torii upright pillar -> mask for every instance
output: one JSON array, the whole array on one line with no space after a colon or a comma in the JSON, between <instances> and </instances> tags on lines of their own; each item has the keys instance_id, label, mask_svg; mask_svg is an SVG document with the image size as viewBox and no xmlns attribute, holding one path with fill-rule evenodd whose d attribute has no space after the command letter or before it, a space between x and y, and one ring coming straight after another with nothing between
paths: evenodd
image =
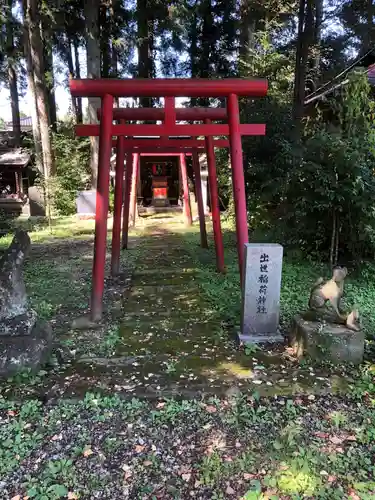
<instances>
[{"instance_id":1,"label":"torii upright pillar","mask_svg":"<svg viewBox=\"0 0 375 500\"><path fill-rule=\"evenodd\" d=\"M216 163L213 136L206 136L206 148L208 171L208 178L210 193L212 220L215 245L216 259L217 271L221 273L225 273L224 252L223 240L220 219L220 210L218 192L217 182ZM205 120L205 124L210 124L211 120Z\"/></svg>"},{"instance_id":2,"label":"torii upright pillar","mask_svg":"<svg viewBox=\"0 0 375 500\"><path fill-rule=\"evenodd\" d=\"M206 228L205 215L202 192L202 184L199 157L197 149L194 149L192 153L193 168L194 172L195 180L195 185L197 201L200 227L200 231L201 245L202 248L208 248L207 233Z\"/></svg>"},{"instance_id":3,"label":"torii upright pillar","mask_svg":"<svg viewBox=\"0 0 375 500\"><path fill-rule=\"evenodd\" d=\"M135 158L134 159L135 155L130 152L127 153L126 166L125 184L124 197L123 219L122 240L122 249L128 249L128 238L129 222L130 200L131 188Z\"/></svg>"},{"instance_id":4,"label":"torii upright pillar","mask_svg":"<svg viewBox=\"0 0 375 500\"><path fill-rule=\"evenodd\" d=\"M116 155L115 185L114 204L114 212L112 234L111 272L112 277L119 274L120 266L121 238L121 217L124 194L124 167L125 153L124 136L118 136L117 140ZM123 120L119 121L123 123Z\"/></svg>"},{"instance_id":5,"label":"torii upright pillar","mask_svg":"<svg viewBox=\"0 0 375 500\"><path fill-rule=\"evenodd\" d=\"M139 174L138 174L140 166L140 157L139 153L135 153L133 157L132 179L131 184L130 206L129 217L129 225L133 227L135 226L137 214L137 188L138 178Z\"/></svg>"},{"instance_id":6,"label":"torii upright pillar","mask_svg":"<svg viewBox=\"0 0 375 500\"><path fill-rule=\"evenodd\" d=\"M238 99L237 95L230 94L227 101L228 111L229 136L232 173L233 193L235 207L237 242L237 246L241 284L242 284L244 276L244 256L245 244L248 243L248 235L247 212L244 174L243 169L243 162L242 143L240 130L239 109Z\"/></svg>"},{"instance_id":7,"label":"torii upright pillar","mask_svg":"<svg viewBox=\"0 0 375 500\"><path fill-rule=\"evenodd\" d=\"M186 163L185 154L180 154L180 164L181 176L183 187L183 208L185 219L186 225L192 225L192 216L190 202L189 191L187 171Z\"/></svg>"},{"instance_id":8,"label":"torii upright pillar","mask_svg":"<svg viewBox=\"0 0 375 500\"><path fill-rule=\"evenodd\" d=\"M106 258L107 227L107 223L109 204L110 161L111 157L112 139L113 95L105 94L102 99L101 109L102 113L102 118L100 124L99 148L97 189L96 198L96 212L94 254L93 265L93 278L91 302L91 318L94 322L101 320L103 309L104 279Z\"/></svg>"}]
</instances>

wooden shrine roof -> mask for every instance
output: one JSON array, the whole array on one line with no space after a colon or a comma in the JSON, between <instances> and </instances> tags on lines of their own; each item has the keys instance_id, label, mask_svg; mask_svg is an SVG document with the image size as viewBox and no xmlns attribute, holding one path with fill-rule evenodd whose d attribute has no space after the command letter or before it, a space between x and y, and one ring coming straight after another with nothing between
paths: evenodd
<instances>
[{"instance_id":1,"label":"wooden shrine roof","mask_svg":"<svg viewBox=\"0 0 375 500\"><path fill-rule=\"evenodd\" d=\"M29 154L20 148L15 149L7 149L9 150L0 149L0 169L8 168L17 169L23 169L28 166L31 158Z\"/></svg>"},{"instance_id":2,"label":"wooden shrine roof","mask_svg":"<svg viewBox=\"0 0 375 500\"><path fill-rule=\"evenodd\" d=\"M31 157L29 153L23 149L15 146L15 140L13 132L9 131L0 132L0 168L1 170L9 168L14 169L22 169L26 167L30 163Z\"/></svg>"}]
</instances>

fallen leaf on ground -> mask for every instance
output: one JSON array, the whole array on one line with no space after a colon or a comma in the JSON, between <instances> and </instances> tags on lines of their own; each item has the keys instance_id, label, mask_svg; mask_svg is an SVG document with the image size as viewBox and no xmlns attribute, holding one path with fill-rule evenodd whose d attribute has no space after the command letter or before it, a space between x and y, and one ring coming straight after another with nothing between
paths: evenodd
<instances>
[{"instance_id":1,"label":"fallen leaf on ground","mask_svg":"<svg viewBox=\"0 0 375 500\"><path fill-rule=\"evenodd\" d=\"M145 447L145 445L136 445L135 448L136 453L142 453L140 452L144 451Z\"/></svg>"},{"instance_id":2,"label":"fallen leaf on ground","mask_svg":"<svg viewBox=\"0 0 375 500\"><path fill-rule=\"evenodd\" d=\"M280 498L277 495L277 490L275 489L269 489L265 491L264 494L265 499L267 499L267 500L272 497L276 498Z\"/></svg>"},{"instance_id":3,"label":"fallen leaf on ground","mask_svg":"<svg viewBox=\"0 0 375 500\"><path fill-rule=\"evenodd\" d=\"M17 495L13 497L12 496L11 500L21 500L21 496L19 495Z\"/></svg>"},{"instance_id":4,"label":"fallen leaf on ground","mask_svg":"<svg viewBox=\"0 0 375 500\"><path fill-rule=\"evenodd\" d=\"M230 495L234 495L235 493L235 491L229 484L226 489L226 494Z\"/></svg>"},{"instance_id":5,"label":"fallen leaf on ground","mask_svg":"<svg viewBox=\"0 0 375 500\"><path fill-rule=\"evenodd\" d=\"M355 435L351 435L347 437L344 439L347 441L357 441L357 439Z\"/></svg>"},{"instance_id":6,"label":"fallen leaf on ground","mask_svg":"<svg viewBox=\"0 0 375 500\"><path fill-rule=\"evenodd\" d=\"M325 439L329 437L329 434L324 432L315 432L314 435L319 438Z\"/></svg>"},{"instance_id":7,"label":"fallen leaf on ground","mask_svg":"<svg viewBox=\"0 0 375 500\"><path fill-rule=\"evenodd\" d=\"M216 413L217 411L216 407L211 405L207 405L209 406L205 406L207 407L205 408L208 413Z\"/></svg>"},{"instance_id":8,"label":"fallen leaf on ground","mask_svg":"<svg viewBox=\"0 0 375 500\"><path fill-rule=\"evenodd\" d=\"M331 435L330 440L333 444L342 444L345 439L341 438L340 438L337 436L332 436Z\"/></svg>"},{"instance_id":9,"label":"fallen leaf on ground","mask_svg":"<svg viewBox=\"0 0 375 500\"><path fill-rule=\"evenodd\" d=\"M77 494L73 492L68 492L68 500L77 500L78 498Z\"/></svg>"},{"instance_id":10,"label":"fallen leaf on ground","mask_svg":"<svg viewBox=\"0 0 375 500\"><path fill-rule=\"evenodd\" d=\"M89 448L88 448L84 450L83 453L84 457L87 457L93 454L93 451Z\"/></svg>"},{"instance_id":11,"label":"fallen leaf on ground","mask_svg":"<svg viewBox=\"0 0 375 500\"><path fill-rule=\"evenodd\" d=\"M143 465L147 467L152 465L152 462L148 460L144 462Z\"/></svg>"},{"instance_id":12,"label":"fallen leaf on ground","mask_svg":"<svg viewBox=\"0 0 375 500\"><path fill-rule=\"evenodd\" d=\"M349 498L352 500L360 500L360 498L354 490L350 490L349 493Z\"/></svg>"},{"instance_id":13,"label":"fallen leaf on ground","mask_svg":"<svg viewBox=\"0 0 375 500\"><path fill-rule=\"evenodd\" d=\"M243 476L245 480L250 480L255 478L257 476L254 474L246 473L245 472Z\"/></svg>"}]
</instances>

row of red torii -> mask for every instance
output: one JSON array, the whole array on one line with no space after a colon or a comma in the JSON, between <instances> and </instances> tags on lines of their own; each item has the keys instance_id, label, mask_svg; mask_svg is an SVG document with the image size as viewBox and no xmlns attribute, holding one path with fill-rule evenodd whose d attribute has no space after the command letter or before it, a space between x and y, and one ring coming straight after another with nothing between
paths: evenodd
<instances>
[{"instance_id":1,"label":"row of red torii","mask_svg":"<svg viewBox=\"0 0 375 500\"><path fill-rule=\"evenodd\" d=\"M267 94L267 80L235 79L208 80L204 79L126 79L122 80L110 79L74 79L69 82L72 97L101 98L101 107L98 111L99 124L78 124L75 131L77 136L99 136L99 147L94 254L92 280L91 319L96 322L102 318L106 252L111 150L116 147L115 193L112 238L111 271L114 276L119 272L120 250L128 247L129 210L135 210L136 196L135 185L137 181L140 155L152 153L156 155L179 155L183 188L184 213L188 223L192 223L188 189L185 154L192 155L202 246L207 248L207 239L200 176L199 151L206 152L212 217L217 267L218 272L225 272L216 171L215 148L230 148L231 167L235 210L238 256L240 275L242 280L244 260L244 246L248 241L247 214L241 136L265 135L265 124L240 124L238 97L261 97ZM208 98L227 98L227 108L175 108L175 97ZM114 108L114 98L133 97L164 98L164 108ZM136 121L161 121L161 124L140 124L128 123ZM204 123L178 124L179 121ZM213 139L225 135L230 139ZM125 156L126 168L124 177ZM212 122L228 122L225 124Z\"/></svg>"}]
</instances>

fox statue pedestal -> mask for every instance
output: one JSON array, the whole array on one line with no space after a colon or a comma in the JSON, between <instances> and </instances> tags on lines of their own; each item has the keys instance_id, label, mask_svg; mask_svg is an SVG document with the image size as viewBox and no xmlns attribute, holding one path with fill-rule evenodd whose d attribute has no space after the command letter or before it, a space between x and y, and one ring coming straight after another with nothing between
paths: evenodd
<instances>
[{"instance_id":1,"label":"fox statue pedestal","mask_svg":"<svg viewBox=\"0 0 375 500\"><path fill-rule=\"evenodd\" d=\"M0 260L0 377L10 376L25 369L35 370L48 359L52 345L52 335L50 327L47 323L38 320L35 312L28 307L25 286L22 271L22 266L31 244L28 234L23 231L17 231L10 246Z\"/></svg>"},{"instance_id":2,"label":"fox statue pedestal","mask_svg":"<svg viewBox=\"0 0 375 500\"><path fill-rule=\"evenodd\" d=\"M290 335L290 342L296 357L301 358L305 353L314 359L328 361L332 363L349 363L358 364L362 362L364 353L365 334L361 327L359 313L356 309L346 314L341 308L341 301L344 291L344 283L348 270L344 267L336 266L333 270L332 279L325 281L320 277L310 290L309 310L294 317Z\"/></svg>"}]
</instances>

